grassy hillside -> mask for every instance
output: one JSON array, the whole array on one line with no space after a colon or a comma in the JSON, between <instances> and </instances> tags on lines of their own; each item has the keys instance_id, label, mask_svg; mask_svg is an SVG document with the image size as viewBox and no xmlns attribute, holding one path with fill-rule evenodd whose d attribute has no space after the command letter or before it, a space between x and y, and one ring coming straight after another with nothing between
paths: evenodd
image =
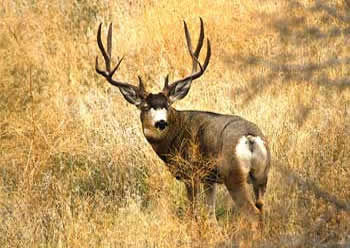
<instances>
[{"instance_id":1,"label":"grassy hillside","mask_svg":"<svg viewBox=\"0 0 350 248\"><path fill-rule=\"evenodd\" d=\"M252 0L212 1L208 0L148 1L27 0L17 1L3 0L0 5L0 235L1 247L303 247L341 247L350 244L350 7L349 1L276 0L260 1ZM96 42L97 24L114 22L114 57L126 57L115 77L137 84L137 74L142 76L149 91L158 92L162 87L164 76L169 72L172 79L180 78L191 70L191 62L186 49L182 21L186 19L194 38L199 32L199 15L203 18L207 35L212 43L212 58L206 74L194 83L188 96L174 107L181 109L195 109L237 114L257 123L269 138L273 160L265 201L266 209L263 224L253 234L242 215L234 208L224 187L220 185L217 203L218 226L213 226L203 217L196 221L186 214L188 205L182 184L174 179L143 137L138 112L135 107L127 103L116 88L112 88L94 72L95 55L99 54Z\"/></svg>"}]
</instances>

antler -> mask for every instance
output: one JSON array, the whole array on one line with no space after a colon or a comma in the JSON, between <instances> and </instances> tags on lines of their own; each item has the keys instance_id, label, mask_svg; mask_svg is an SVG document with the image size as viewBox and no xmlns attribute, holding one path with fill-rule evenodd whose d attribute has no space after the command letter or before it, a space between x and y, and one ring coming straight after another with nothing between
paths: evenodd
<instances>
[{"instance_id":1,"label":"antler","mask_svg":"<svg viewBox=\"0 0 350 248\"><path fill-rule=\"evenodd\" d=\"M112 22L109 26L107 38L107 53L103 45L101 38L101 32L102 24L101 22L98 29L97 38L97 42L105 61L106 71L101 70L98 65L98 56L96 56L96 62L95 66L96 72L104 77L108 82L114 86L116 86L125 90L129 88L131 88L136 92L143 94L144 88L140 77L139 79L139 83L140 83L139 87L134 86L130 84L118 81L117 81L112 78L114 73L118 70L119 67L124 58L123 56L118 62L116 66L111 71L111 63L112 41Z\"/></svg>"},{"instance_id":2,"label":"antler","mask_svg":"<svg viewBox=\"0 0 350 248\"><path fill-rule=\"evenodd\" d=\"M203 45L204 35L204 26L202 18L200 18L200 33L198 43L194 52L193 52L191 39L186 22L184 20L184 27L187 45L189 53L192 59L192 73L189 75L168 85L168 76L166 77L163 91L167 94L168 94L176 88L180 83L180 87L189 87L191 82L196 79L203 75L209 63L211 55L211 51L210 42L208 38L207 41L207 52L205 60L203 66L199 61L199 56L201 49ZM182 85L181 84L182 83L190 81L189 85L186 84ZM197 71L197 65L200 67L199 71Z\"/></svg>"}]
</instances>

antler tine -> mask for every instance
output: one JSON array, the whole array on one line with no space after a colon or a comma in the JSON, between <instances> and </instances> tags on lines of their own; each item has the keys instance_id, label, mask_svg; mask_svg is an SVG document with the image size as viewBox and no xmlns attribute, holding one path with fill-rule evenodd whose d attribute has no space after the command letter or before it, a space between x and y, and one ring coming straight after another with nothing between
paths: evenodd
<instances>
[{"instance_id":1,"label":"antler tine","mask_svg":"<svg viewBox=\"0 0 350 248\"><path fill-rule=\"evenodd\" d=\"M169 74L167 74L165 78L164 85L165 88L169 87L168 86L169 78Z\"/></svg>"},{"instance_id":2,"label":"antler tine","mask_svg":"<svg viewBox=\"0 0 350 248\"><path fill-rule=\"evenodd\" d=\"M207 39L207 53L203 67L203 71L205 71L209 63L211 55L211 47L209 39Z\"/></svg>"},{"instance_id":3,"label":"antler tine","mask_svg":"<svg viewBox=\"0 0 350 248\"><path fill-rule=\"evenodd\" d=\"M106 52L103 45L101 38L101 35L102 23L100 23L97 34L97 42L101 52L104 58L107 71L109 72L110 70L110 58Z\"/></svg>"},{"instance_id":4,"label":"antler tine","mask_svg":"<svg viewBox=\"0 0 350 248\"><path fill-rule=\"evenodd\" d=\"M114 69L110 72L110 77L112 78L114 73L116 72L114 71L117 71L120 65L124 58L124 55L118 62Z\"/></svg>"},{"instance_id":5,"label":"antler tine","mask_svg":"<svg viewBox=\"0 0 350 248\"><path fill-rule=\"evenodd\" d=\"M192 44L190 34L186 23L184 20L184 27L186 40L189 53L190 53L191 57L193 57L193 55Z\"/></svg>"},{"instance_id":6,"label":"antler tine","mask_svg":"<svg viewBox=\"0 0 350 248\"><path fill-rule=\"evenodd\" d=\"M198 57L200 52L203 45L204 35L204 26L202 18L200 16L200 33L198 43L195 51L194 54L195 57Z\"/></svg>"},{"instance_id":7,"label":"antler tine","mask_svg":"<svg viewBox=\"0 0 350 248\"><path fill-rule=\"evenodd\" d=\"M107 50L109 58L110 59L111 59L112 43L112 23L110 23L108 31L107 40Z\"/></svg>"}]
</instances>

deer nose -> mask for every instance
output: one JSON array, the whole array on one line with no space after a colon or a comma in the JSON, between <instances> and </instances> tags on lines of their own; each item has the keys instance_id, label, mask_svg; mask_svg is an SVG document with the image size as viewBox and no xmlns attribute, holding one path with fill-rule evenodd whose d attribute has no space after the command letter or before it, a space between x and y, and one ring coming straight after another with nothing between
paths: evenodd
<instances>
[{"instance_id":1,"label":"deer nose","mask_svg":"<svg viewBox=\"0 0 350 248\"><path fill-rule=\"evenodd\" d=\"M166 121L162 120L159 120L161 121L157 121L155 124L155 127L161 130L165 129L168 124Z\"/></svg>"}]
</instances>

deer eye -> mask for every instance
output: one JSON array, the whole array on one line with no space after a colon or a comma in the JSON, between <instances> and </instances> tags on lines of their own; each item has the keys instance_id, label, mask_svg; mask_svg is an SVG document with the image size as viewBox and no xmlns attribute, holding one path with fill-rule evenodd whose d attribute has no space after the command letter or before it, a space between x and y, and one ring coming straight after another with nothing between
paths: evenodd
<instances>
[{"instance_id":1,"label":"deer eye","mask_svg":"<svg viewBox=\"0 0 350 248\"><path fill-rule=\"evenodd\" d=\"M142 110L145 111L149 111L151 107L146 103L144 103L143 107L142 105Z\"/></svg>"}]
</instances>

